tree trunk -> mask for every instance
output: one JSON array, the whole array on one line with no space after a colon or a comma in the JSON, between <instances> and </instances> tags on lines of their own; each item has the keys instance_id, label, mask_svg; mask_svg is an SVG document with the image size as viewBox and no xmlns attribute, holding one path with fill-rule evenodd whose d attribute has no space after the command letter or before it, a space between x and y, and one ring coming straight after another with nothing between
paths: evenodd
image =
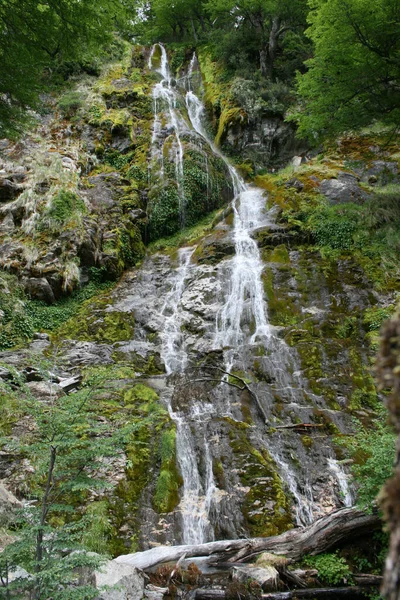
<instances>
[{"instance_id":1,"label":"tree trunk","mask_svg":"<svg viewBox=\"0 0 400 600\"><path fill-rule=\"evenodd\" d=\"M318 520L308 527L292 529L280 535L267 538L260 538L216 541L198 545L162 546L142 552L116 557L115 562L129 564L138 568L145 569L155 566L164 562L175 561L185 554L187 558L212 556L213 565L223 562L243 562L252 559L262 552L266 551L280 555L285 555L288 559L297 560L305 554L318 554L331 548L337 544L355 536L368 533L380 527L381 523L377 515L366 514L355 508L344 508Z\"/></svg>"},{"instance_id":2,"label":"tree trunk","mask_svg":"<svg viewBox=\"0 0 400 600\"><path fill-rule=\"evenodd\" d=\"M260 68L261 74L263 77L267 77L268 72L267 61L267 53L265 49L261 49L259 53L260 57Z\"/></svg>"},{"instance_id":3,"label":"tree trunk","mask_svg":"<svg viewBox=\"0 0 400 600\"><path fill-rule=\"evenodd\" d=\"M381 346L377 362L377 371L383 388L392 388L392 393L386 402L392 422L398 435L397 442L397 456L395 474L385 485L382 496L382 504L390 535L389 553L386 562L382 595L389 600L399 600L400 596L400 506L399 502L400 494L400 376L399 368L400 357L400 313L399 308L394 319L387 322L383 329L382 334Z\"/></svg>"}]
</instances>

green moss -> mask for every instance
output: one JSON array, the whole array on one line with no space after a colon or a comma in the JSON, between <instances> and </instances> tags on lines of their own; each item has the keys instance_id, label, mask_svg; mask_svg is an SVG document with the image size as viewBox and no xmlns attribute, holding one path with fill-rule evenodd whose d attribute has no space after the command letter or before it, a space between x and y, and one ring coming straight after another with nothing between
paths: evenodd
<instances>
[{"instance_id":1,"label":"green moss","mask_svg":"<svg viewBox=\"0 0 400 600\"><path fill-rule=\"evenodd\" d=\"M275 463L265 448L257 449L250 444L245 432L232 423L230 432L231 444L235 457L240 469L239 473L242 484L249 487L242 509L251 535L256 536L266 536L276 535L293 527L289 500L283 488L283 483L277 471Z\"/></svg>"},{"instance_id":2,"label":"green moss","mask_svg":"<svg viewBox=\"0 0 400 600\"><path fill-rule=\"evenodd\" d=\"M269 258L265 257L266 262L281 263L290 263L289 253L287 247L284 245L279 245L274 248L270 254Z\"/></svg>"},{"instance_id":3,"label":"green moss","mask_svg":"<svg viewBox=\"0 0 400 600\"><path fill-rule=\"evenodd\" d=\"M118 485L110 501L110 510L114 533L110 546L113 555L122 553L128 550L132 551L136 550L136 537L140 527L137 517L142 492L152 481L153 473L157 468L160 452L160 443L165 427L171 428L171 423L167 411L159 404L158 395L153 389L140 383L125 389L122 394L121 401L129 415L129 421L133 426L133 431L126 449L127 461L126 477ZM134 534L130 540L118 533L122 527L126 527Z\"/></svg>"},{"instance_id":4,"label":"green moss","mask_svg":"<svg viewBox=\"0 0 400 600\"><path fill-rule=\"evenodd\" d=\"M264 287L268 302L268 311L271 324L281 326L293 325L301 320L300 312L292 297L288 296L287 291L283 285L276 285L273 270L269 268L265 268L262 275Z\"/></svg>"},{"instance_id":5,"label":"green moss","mask_svg":"<svg viewBox=\"0 0 400 600\"><path fill-rule=\"evenodd\" d=\"M105 311L112 301L107 294L99 297L94 300L92 299L85 302L77 315L66 323L57 333L57 338L69 338L84 341L94 341L99 342L114 343L118 341L127 341L132 339L134 331L134 318L132 313L127 313L115 311Z\"/></svg>"},{"instance_id":6,"label":"green moss","mask_svg":"<svg viewBox=\"0 0 400 600\"><path fill-rule=\"evenodd\" d=\"M244 127L248 121L247 115L243 109L238 107L234 107L232 108L226 108L222 111L220 116L218 130L214 141L217 147L222 143L226 135L229 128L233 125L239 124Z\"/></svg>"},{"instance_id":7,"label":"green moss","mask_svg":"<svg viewBox=\"0 0 400 600\"><path fill-rule=\"evenodd\" d=\"M213 460L213 474L216 482L219 489L226 489L226 482L225 478L224 467L222 461L214 457Z\"/></svg>"},{"instance_id":8,"label":"green moss","mask_svg":"<svg viewBox=\"0 0 400 600\"><path fill-rule=\"evenodd\" d=\"M301 441L303 445L306 449L308 449L312 448L313 444L313 439L310 437L306 435L302 435L301 437Z\"/></svg>"},{"instance_id":9,"label":"green moss","mask_svg":"<svg viewBox=\"0 0 400 600\"><path fill-rule=\"evenodd\" d=\"M363 361L362 357L355 347L349 350L350 372L350 376L353 387L349 405L348 407L350 411L355 411L364 408L375 408L379 405L379 401L373 377L370 371Z\"/></svg>"}]
</instances>

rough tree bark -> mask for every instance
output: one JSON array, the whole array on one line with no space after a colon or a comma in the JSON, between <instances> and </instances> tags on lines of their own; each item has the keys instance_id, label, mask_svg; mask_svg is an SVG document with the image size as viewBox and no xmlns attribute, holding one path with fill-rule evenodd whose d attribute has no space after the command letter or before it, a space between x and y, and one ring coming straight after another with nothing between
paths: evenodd
<instances>
[{"instance_id":1,"label":"rough tree bark","mask_svg":"<svg viewBox=\"0 0 400 600\"><path fill-rule=\"evenodd\" d=\"M382 505L390 533L390 543L389 552L386 563L382 593L389 600L400 600L400 594L400 437L397 438L397 456L395 474L387 483L384 489ZM398 310L396 316L383 327L381 345L377 363L377 371L383 388L391 388L392 392L387 401L387 407L396 432L400 436L400 308Z\"/></svg>"},{"instance_id":2,"label":"rough tree bark","mask_svg":"<svg viewBox=\"0 0 400 600\"><path fill-rule=\"evenodd\" d=\"M176 561L186 554L186 558L212 556L213 564L223 562L240 562L250 560L262 552L267 551L279 555L284 554L288 559L297 560L305 554L316 554L326 551L344 540L368 533L381 525L380 518L376 515L367 514L355 508L345 508L334 512L325 517L321 518L308 527L293 529L280 535L267 538L260 538L216 541L198 545L164 546L141 552L116 557L115 562L128 564L144 570L165 562Z\"/></svg>"}]
</instances>

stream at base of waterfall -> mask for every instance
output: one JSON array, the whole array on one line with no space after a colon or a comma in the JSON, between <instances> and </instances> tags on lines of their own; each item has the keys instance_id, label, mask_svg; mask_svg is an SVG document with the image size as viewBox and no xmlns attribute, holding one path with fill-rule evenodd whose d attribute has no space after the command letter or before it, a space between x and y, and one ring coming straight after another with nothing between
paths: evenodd
<instances>
[{"instance_id":1,"label":"stream at base of waterfall","mask_svg":"<svg viewBox=\"0 0 400 600\"><path fill-rule=\"evenodd\" d=\"M236 474L223 490L223 474L216 480L215 473L222 460L223 450L216 451L221 435L221 428L215 424L222 419L237 425L237 429L249 436L258 452L269 456L292 504L291 512L293 525L302 526L309 524L321 514L321 493L318 487L318 475L304 463L295 441L288 444L284 433L268 434L268 425L258 415L246 424L239 408L245 386L241 382L249 386L254 397L268 409L277 397L283 398L288 410L307 416L314 405L323 407L323 400L308 389L295 350L279 337L279 331L269 324L262 276L264 265L253 233L263 228L273 228L275 209L267 210L264 191L246 184L206 133L205 107L190 85L198 62L194 55L185 77L178 81L171 76L167 54L163 45L157 44L152 49L147 66L151 69L156 51L160 56L158 71L161 80L153 88L153 108L154 114L150 167L161 181L164 177L165 161L169 160L174 166L178 193L181 225L185 224L184 153L183 137L190 135L193 144L203 145L224 161L231 178L233 191L232 207L233 225L226 229L235 251L215 267L198 265L194 259L195 245L178 250L177 266L169 272L162 304L158 306L160 354L166 370L167 381L161 395L176 429L176 457L182 480L179 505L176 512L181 517L174 539L177 543L197 544L239 534L247 535L245 519L228 514L233 510L241 511L239 506L227 500L229 484L242 500L249 492ZM331 448L327 447L321 452L319 469L326 469L330 478L328 482L342 505L351 506L352 494L347 474ZM250 356L258 356L262 362L266 383L247 382L246 373ZM218 362L199 377L197 369L199 357L218 356ZM168 157L163 149L168 130ZM212 380L212 388L206 393L207 379ZM203 377L204 383L202 391L195 391ZM260 509L268 510L267 504L260 499Z\"/></svg>"}]
</instances>

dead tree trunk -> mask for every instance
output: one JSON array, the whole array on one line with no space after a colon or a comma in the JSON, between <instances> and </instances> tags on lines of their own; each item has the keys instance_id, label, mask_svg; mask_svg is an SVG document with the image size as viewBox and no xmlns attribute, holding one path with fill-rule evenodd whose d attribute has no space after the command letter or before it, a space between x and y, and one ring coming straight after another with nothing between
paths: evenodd
<instances>
[{"instance_id":1,"label":"dead tree trunk","mask_svg":"<svg viewBox=\"0 0 400 600\"><path fill-rule=\"evenodd\" d=\"M146 551L117 557L114 562L129 564L141 569L153 567L164 562L175 561L186 553L186 558L211 556L213 564L232 562L244 562L252 559L260 553L265 551L280 555L284 554L289 559L296 560L305 554L319 554L346 540L371 531L380 527L380 520L377 515L367 514L355 508L344 508L318 520L308 527L292 529L280 535L267 538L260 538L216 541L198 545L166 546L157 547Z\"/></svg>"},{"instance_id":2,"label":"dead tree trunk","mask_svg":"<svg viewBox=\"0 0 400 600\"><path fill-rule=\"evenodd\" d=\"M338 598L346 597L354 599L358 598L365 599L366 587L350 586L349 587L333 588L311 588L282 592L277 592L262 594L262 600L285 600L305 598L309 598L329 600L335 600ZM200 589L195 590L195 600L224 600L226 597L226 593L224 590L210 589Z\"/></svg>"}]
</instances>

